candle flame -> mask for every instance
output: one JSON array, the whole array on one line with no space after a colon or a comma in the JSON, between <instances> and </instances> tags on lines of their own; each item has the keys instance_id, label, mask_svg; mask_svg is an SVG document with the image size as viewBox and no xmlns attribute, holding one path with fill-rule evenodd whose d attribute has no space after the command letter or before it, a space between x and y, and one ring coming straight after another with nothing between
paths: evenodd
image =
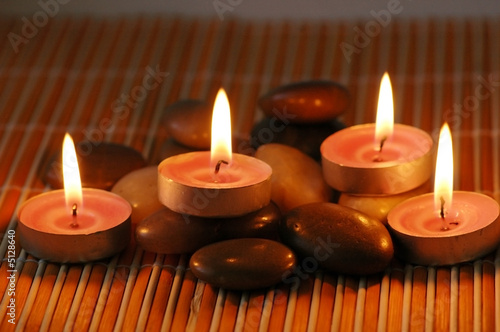
<instances>
[{"instance_id":1,"label":"candle flame","mask_svg":"<svg viewBox=\"0 0 500 332\"><path fill-rule=\"evenodd\" d=\"M74 143L70 135L66 133L63 143L62 159L63 177L65 196L66 206L70 214L76 214L76 209L80 210L82 206L82 190L81 181L77 158Z\"/></svg>"},{"instance_id":2,"label":"candle flame","mask_svg":"<svg viewBox=\"0 0 500 332\"><path fill-rule=\"evenodd\" d=\"M211 139L211 166L213 170L215 167L223 161L230 164L232 160L231 124L230 109L228 98L223 88L220 88L216 97L212 116Z\"/></svg>"},{"instance_id":3,"label":"candle flame","mask_svg":"<svg viewBox=\"0 0 500 332\"><path fill-rule=\"evenodd\" d=\"M394 121L394 113L393 96L391 84L389 76L386 71L381 80L377 110L376 121L375 138L376 150L381 150L383 143L384 145L385 140L391 137L393 133Z\"/></svg>"},{"instance_id":4,"label":"candle flame","mask_svg":"<svg viewBox=\"0 0 500 332\"><path fill-rule=\"evenodd\" d=\"M453 156L452 139L450 129L447 123L444 123L440 131L437 154L434 188L434 202L435 208L441 215L441 212L445 213L446 209L450 207L452 203L453 189Z\"/></svg>"}]
</instances>

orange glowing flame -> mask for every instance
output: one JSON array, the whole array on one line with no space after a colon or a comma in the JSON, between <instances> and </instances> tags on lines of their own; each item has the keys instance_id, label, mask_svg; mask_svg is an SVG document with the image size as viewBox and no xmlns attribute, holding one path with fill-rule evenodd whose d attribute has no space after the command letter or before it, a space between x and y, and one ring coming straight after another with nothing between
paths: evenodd
<instances>
[{"instance_id":1,"label":"orange glowing flame","mask_svg":"<svg viewBox=\"0 0 500 332\"><path fill-rule=\"evenodd\" d=\"M394 122L394 113L393 96L391 84L389 76L387 72L383 76L381 80L378 103L376 119L375 138L376 150L381 150L382 147L386 139L388 139L392 136L393 132Z\"/></svg>"},{"instance_id":2,"label":"orange glowing flame","mask_svg":"<svg viewBox=\"0 0 500 332\"><path fill-rule=\"evenodd\" d=\"M82 205L82 190L81 181L77 158L74 143L70 135L66 133L63 143L62 160L63 177L66 205L70 213L75 213L77 208L81 211Z\"/></svg>"},{"instance_id":3,"label":"orange glowing flame","mask_svg":"<svg viewBox=\"0 0 500 332\"><path fill-rule=\"evenodd\" d=\"M449 209L452 203L453 189L453 156L452 139L450 129L446 122L442 127L440 132L438 145L436 165L434 189L434 201L435 209L441 213L445 213L446 209Z\"/></svg>"},{"instance_id":4,"label":"orange glowing flame","mask_svg":"<svg viewBox=\"0 0 500 332\"><path fill-rule=\"evenodd\" d=\"M219 90L215 100L212 117L211 138L211 167L214 167L222 161L226 163L230 164L232 160L231 124L230 109L228 98L223 88L219 89Z\"/></svg>"}]
</instances>

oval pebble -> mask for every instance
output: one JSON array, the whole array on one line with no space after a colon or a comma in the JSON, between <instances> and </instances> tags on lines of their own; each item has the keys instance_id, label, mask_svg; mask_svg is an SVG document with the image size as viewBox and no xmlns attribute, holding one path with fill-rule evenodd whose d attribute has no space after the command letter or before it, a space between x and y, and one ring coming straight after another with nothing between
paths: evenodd
<instances>
[{"instance_id":1,"label":"oval pebble","mask_svg":"<svg viewBox=\"0 0 500 332\"><path fill-rule=\"evenodd\" d=\"M279 223L281 215L277 206L272 203L261 209L238 218L206 218L184 215L175 212L166 208L160 210L141 221L138 225L136 231L136 241L145 250L158 253L175 254L192 253L205 245L222 240L247 237L277 239Z\"/></svg>"},{"instance_id":2,"label":"oval pebble","mask_svg":"<svg viewBox=\"0 0 500 332\"><path fill-rule=\"evenodd\" d=\"M282 212L284 213L293 208L305 204L315 202L328 202L332 196L332 189L324 182L322 171L320 165L314 160L300 151L292 147L282 144L273 143L263 145L257 149L255 157L265 162L270 165L272 169L271 184L271 200L276 203Z\"/></svg>"},{"instance_id":3,"label":"oval pebble","mask_svg":"<svg viewBox=\"0 0 500 332\"><path fill-rule=\"evenodd\" d=\"M312 80L288 84L275 88L260 98L258 102L260 107L267 116L276 118L283 122L302 123L311 123L331 120L341 114L347 109L350 99L348 91L345 87L338 83L331 81Z\"/></svg>"},{"instance_id":4,"label":"oval pebble","mask_svg":"<svg viewBox=\"0 0 500 332\"><path fill-rule=\"evenodd\" d=\"M296 256L289 248L282 244L273 240L248 238L228 240L211 244L200 249L193 254L190 260L190 269L197 278L217 287L235 290L249 290L270 287L282 281L296 266Z\"/></svg>"},{"instance_id":5,"label":"oval pebble","mask_svg":"<svg viewBox=\"0 0 500 332\"><path fill-rule=\"evenodd\" d=\"M166 109L162 122L165 128L172 137L178 142L188 147L196 149L210 149L211 139L211 125L213 106L203 101L197 100L188 99L175 102Z\"/></svg>"},{"instance_id":6,"label":"oval pebble","mask_svg":"<svg viewBox=\"0 0 500 332\"><path fill-rule=\"evenodd\" d=\"M146 166L147 164L141 154L133 148L116 143L83 141L77 144L76 149L78 160L82 186L85 187L110 190L115 183L121 178L132 171ZM43 174L43 181L48 184L53 188L58 189L63 188L62 168L61 159L61 151L51 158L51 161Z\"/></svg>"},{"instance_id":7,"label":"oval pebble","mask_svg":"<svg viewBox=\"0 0 500 332\"><path fill-rule=\"evenodd\" d=\"M394 250L392 241L389 232L381 222L355 210L332 203L314 203L301 206L290 211L284 218L280 228L281 239L304 259L312 259L320 266L331 272L358 275L371 274L383 271L389 264L393 258Z\"/></svg>"},{"instance_id":8,"label":"oval pebble","mask_svg":"<svg viewBox=\"0 0 500 332\"><path fill-rule=\"evenodd\" d=\"M157 184L158 180L158 166L151 166L132 171L123 177L112 187L111 191L119 195L128 201L132 207L132 223L137 223L157 211L164 208L158 198L158 188Z\"/></svg>"}]
</instances>

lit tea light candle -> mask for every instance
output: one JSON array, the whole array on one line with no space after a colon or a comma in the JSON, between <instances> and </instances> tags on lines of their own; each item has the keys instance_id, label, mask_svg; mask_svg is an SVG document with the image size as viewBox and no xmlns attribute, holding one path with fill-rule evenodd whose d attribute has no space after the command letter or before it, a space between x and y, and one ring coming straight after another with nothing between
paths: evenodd
<instances>
[{"instance_id":1,"label":"lit tea light candle","mask_svg":"<svg viewBox=\"0 0 500 332\"><path fill-rule=\"evenodd\" d=\"M476 259L494 250L500 242L499 206L495 200L485 195L473 192L453 191L453 159L451 134L446 123L441 130L439 141L436 168L434 193L419 196L406 200L395 207L388 213L388 224L394 236L394 241L396 248L395 253L407 262L425 265L449 265Z\"/></svg>"},{"instance_id":2,"label":"lit tea light candle","mask_svg":"<svg viewBox=\"0 0 500 332\"><path fill-rule=\"evenodd\" d=\"M174 156L166 159L159 164L158 171L158 188L159 200L168 208L179 213L203 217L227 217L243 215L261 208L269 204L271 192L271 184L270 180L272 171L271 167L262 161L249 156L238 154L233 154L231 148L231 127L229 103L224 89L220 89L215 100L212 123L211 151L193 152Z\"/></svg>"},{"instance_id":3,"label":"lit tea light candle","mask_svg":"<svg viewBox=\"0 0 500 332\"><path fill-rule=\"evenodd\" d=\"M22 247L29 253L38 258L61 263L75 263L96 260L111 256L123 250L129 242L131 229L130 217L132 209L129 203L118 195L99 189L81 188L81 183L75 149L71 137L66 133L63 146L63 167L64 189L47 192L34 197L26 201L21 207L18 213L19 222L17 232Z\"/></svg>"},{"instance_id":4,"label":"lit tea light candle","mask_svg":"<svg viewBox=\"0 0 500 332\"><path fill-rule=\"evenodd\" d=\"M389 77L386 72L381 81L377 112L376 123L353 126L337 132L326 139L321 146L322 164L325 181L332 187L342 192L367 195L390 194L396 194L411 190L420 186L426 182L431 175L432 165L432 152L433 142L431 137L425 132L414 127L400 124L394 124L394 113L392 95L392 90Z\"/></svg>"}]
</instances>

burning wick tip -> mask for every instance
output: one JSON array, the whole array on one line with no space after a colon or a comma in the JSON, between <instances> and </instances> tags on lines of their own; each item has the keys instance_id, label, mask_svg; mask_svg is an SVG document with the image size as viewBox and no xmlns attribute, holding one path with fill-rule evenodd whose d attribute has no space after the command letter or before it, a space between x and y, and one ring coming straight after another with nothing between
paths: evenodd
<instances>
[{"instance_id":1,"label":"burning wick tip","mask_svg":"<svg viewBox=\"0 0 500 332\"><path fill-rule=\"evenodd\" d=\"M72 207L72 222L70 226L73 228L77 228L79 226L77 222L77 205L75 202Z\"/></svg>"},{"instance_id":2,"label":"burning wick tip","mask_svg":"<svg viewBox=\"0 0 500 332\"><path fill-rule=\"evenodd\" d=\"M218 173L220 170L221 164L229 165L228 164L228 162L224 160L219 160L216 165L215 168L215 174L219 174Z\"/></svg>"}]
</instances>

